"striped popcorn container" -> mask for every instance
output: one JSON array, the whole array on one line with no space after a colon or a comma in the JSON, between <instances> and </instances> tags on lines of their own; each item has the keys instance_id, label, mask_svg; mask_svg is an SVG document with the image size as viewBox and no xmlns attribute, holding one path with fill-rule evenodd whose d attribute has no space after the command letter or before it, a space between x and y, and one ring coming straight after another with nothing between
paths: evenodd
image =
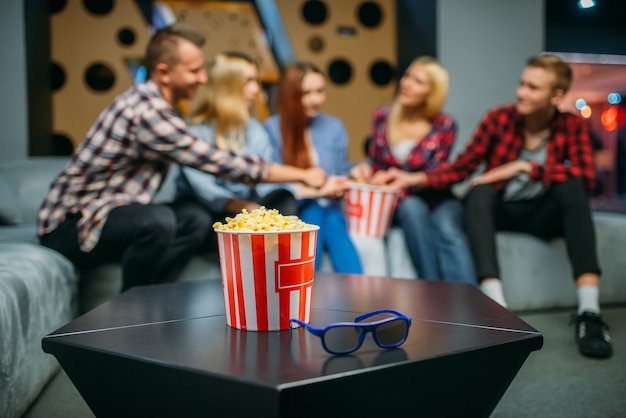
<instances>
[{"instance_id":1,"label":"striped popcorn container","mask_svg":"<svg viewBox=\"0 0 626 418\"><path fill-rule=\"evenodd\" d=\"M349 233L355 236L382 237L386 235L389 229L398 198L398 190L389 187L381 186L376 186L353 182L345 193L345 209Z\"/></svg>"},{"instance_id":2,"label":"striped popcorn container","mask_svg":"<svg viewBox=\"0 0 626 418\"><path fill-rule=\"evenodd\" d=\"M295 318L309 323L315 260L318 225L309 229L300 231L258 232L249 232L216 230L227 324L235 329L255 331L272 331L290 329L289 320Z\"/></svg>"}]
</instances>

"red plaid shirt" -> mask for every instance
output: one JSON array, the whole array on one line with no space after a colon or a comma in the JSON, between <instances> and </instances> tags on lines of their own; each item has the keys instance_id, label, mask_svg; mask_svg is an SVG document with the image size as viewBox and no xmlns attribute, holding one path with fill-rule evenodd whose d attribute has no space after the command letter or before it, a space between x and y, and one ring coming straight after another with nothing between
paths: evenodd
<instances>
[{"instance_id":1,"label":"red plaid shirt","mask_svg":"<svg viewBox=\"0 0 626 418\"><path fill-rule=\"evenodd\" d=\"M394 167L410 172L425 171L437 168L447 161L456 136L456 123L451 116L444 114L437 115L433 120L430 132L412 149L406 162L398 162L391 151L388 135L388 119L390 107L386 106L379 109L374 113L372 137L369 147L370 164L374 172ZM443 197L448 197L449 193L434 192L430 190L411 190L411 194L416 194L433 203ZM401 193L401 198L409 193L405 189Z\"/></svg>"},{"instance_id":2,"label":"red plaid shirt","mask_svg":"<svg viewBox=\"0 0 626 418\"><path fill-rule=\"evenodd\" d=\"M447 188L452 184L462 181L472 174L482 162L486 162L486 171L517 159L524 142L523 122L514 105L507 105L490 111L483 119L475 131L473 137L462 154L451 164L447 164L438 169L426 171L427 181L425 186L435 189ZM550 125L551 133L547 143L547 158L545 164L532 163L531 179L538 180L547 186L554 182L563 182L573 178L580 178L587 189L592 190L595 186L595 172L592 151L588 135L587 126L580 117L567 113L561 113L557 111ZM502 181L495 184L497 190L502 190L508 182Z\"/></svg>"},{"instance_id":3,"label":"red plaid shirt","mask_svg":"<svg viewBox=\"0 0 626 418\"><path fill-rule=\"evenodd\" d=\"M156 84L150 81L131 88L116 98L113 104L103 111L66 167L53 182L38 214L37 233L41 236L56 229L68 214L79 213L83 215L78 223L80 248L88 252L96 246L108 214L113 208L134 203L146 204L151 203L167 173L170 162L197 168L203 171L246 183L255 183L267 177L270 165L258 157L218 149L207 141L200 140L191 134L183 120L176 116L174 110L162 97Z\"/></svg>"}]
</instances>

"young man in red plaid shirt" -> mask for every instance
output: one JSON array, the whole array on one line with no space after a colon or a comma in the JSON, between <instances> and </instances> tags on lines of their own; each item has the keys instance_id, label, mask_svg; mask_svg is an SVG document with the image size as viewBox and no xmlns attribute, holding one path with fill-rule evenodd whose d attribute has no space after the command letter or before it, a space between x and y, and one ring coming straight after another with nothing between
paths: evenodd
<instances>
[{"instance_id":1,"label":"young man in red plaid shirt","mask_svg":"<svg viewBox=\"0 0 626 418\"><path fill-rule=\"evenodd\" d=\"M430 171L411 173L399 170L390 170L379 175L374 181L401 188L414 187L441 189L468 178L482 162L486 164L485 172L472 179L465 203L469 237L481 289L489 296L506 307L500 279L495 236L497 231L502 230L525 232L547 240L562 235L565 239L577 289L579 304L576 320L576 340L582 355L603 358L612 356L611 340L600 313L598 290L600 274L595 242L595 233L586 192L595 188L595 175L592 151L586 126L582 119L572 114L559 112L557 107L570 87L572 75L570 66L558 57L551 55L541 55L529 59L517 90L517 103L490 110L479 124L465 150L454 162Z\"/></svg>"}]
</instances>

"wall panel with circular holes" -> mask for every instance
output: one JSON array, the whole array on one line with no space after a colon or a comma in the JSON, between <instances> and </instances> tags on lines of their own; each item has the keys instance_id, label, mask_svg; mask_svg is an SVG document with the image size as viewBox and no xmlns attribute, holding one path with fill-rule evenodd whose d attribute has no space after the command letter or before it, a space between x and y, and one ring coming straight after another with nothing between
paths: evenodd
<instances>
[{"instance_id":1,"label":"wall panel with circular holes","mask_svg":"<svg viewBox=\"0 0 626 418\"><path fill-rule=\"evenodd\" d=\"M297 59L311 61L325 71L329 79L327 90L328 97L325 111L343 120L350 136L349 158L354 162L361 161L365 156L363 146L371 128L371 116L376 108L392 101L395 89L396 47L396 10L395 0L377 0L373 1L353 0L275 0Z\"/></svg>"},{"instance_id":2,"label":"wall panel with circular holes","mask_svg":"<svg viewBox=\"0 0 626 418\"><path fill-rule=\"evenodd\" d=\"M134 1L94 0L61 0L52 2L50 7L52 108L52 124L54 148L68 151L80 144L87 132L102 110L110 104L115 97L133 84L133 78L127 64L128 60L142 60L149 35L145 21Z\"/></svg>"},{"instance_id":3,"label":"wall panel with circular holes","mask_svg":"<svg viewBox=\"0 0 626 418\"><path fill-rule=\"evenodd\" d=\"M264 83L275 83L279 78L279 69L265 37L262 26L253 5L246 3L206 1L194 1L166 0L162 2L169 7L177 21L185 22L199 30L205 35L207 40L203 48L204 57L209 60L218 52L226 50L232 50L245 53L258 63L260 81ZM269 116L269 111L265 95L259 95L255 113L259 120L263 120Z\"/></svg>"},{"instance_id":4,"label":"wall panel with circular holes","mask_svg":"<svg viewBox=\"0 0 626 418\"><path fill-rule=\"evenodd\" d=\"M278 68L264 35L263 29L252 4L244 3L208 1L197 2L174 0L166 0L162 2L169 6L177 20L185 22L204 33L207 39L203 49L204 55L208 59L218 52L225 50L233 50L245 53L255 60L259 65L259 76L262 82L276 82L279 76Z\"/></svg>"}]
</instances>

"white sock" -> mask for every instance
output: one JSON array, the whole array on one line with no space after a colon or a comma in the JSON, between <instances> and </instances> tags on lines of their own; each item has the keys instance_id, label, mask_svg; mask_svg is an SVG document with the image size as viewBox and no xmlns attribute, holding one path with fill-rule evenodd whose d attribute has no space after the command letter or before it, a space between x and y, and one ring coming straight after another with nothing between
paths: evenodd
<instances>
[{"instance_id":1,"label":"white sock","mask_svg":"<svg viewBox=\"0 0 626 418\"><path fill-rule=\"evenodd\" d=\"M578 308L578 314L581 314L586 311L596 313L600 313L599 300L599 288L595 286L584 285L577 288L578 300L579 305Z\"/></svg>"},{"instance_id":2,"label":"white sock","mask_svg":"<svg viewBox=\"0 0 626 418\"><path fill-rule=\"evenodd\" d=\"M507 304L504 297L502 285L500 279L491 279L483 281L480 285L480 290L485 294L505 308L507 308Z\"/></svg>"}]
</instances>

